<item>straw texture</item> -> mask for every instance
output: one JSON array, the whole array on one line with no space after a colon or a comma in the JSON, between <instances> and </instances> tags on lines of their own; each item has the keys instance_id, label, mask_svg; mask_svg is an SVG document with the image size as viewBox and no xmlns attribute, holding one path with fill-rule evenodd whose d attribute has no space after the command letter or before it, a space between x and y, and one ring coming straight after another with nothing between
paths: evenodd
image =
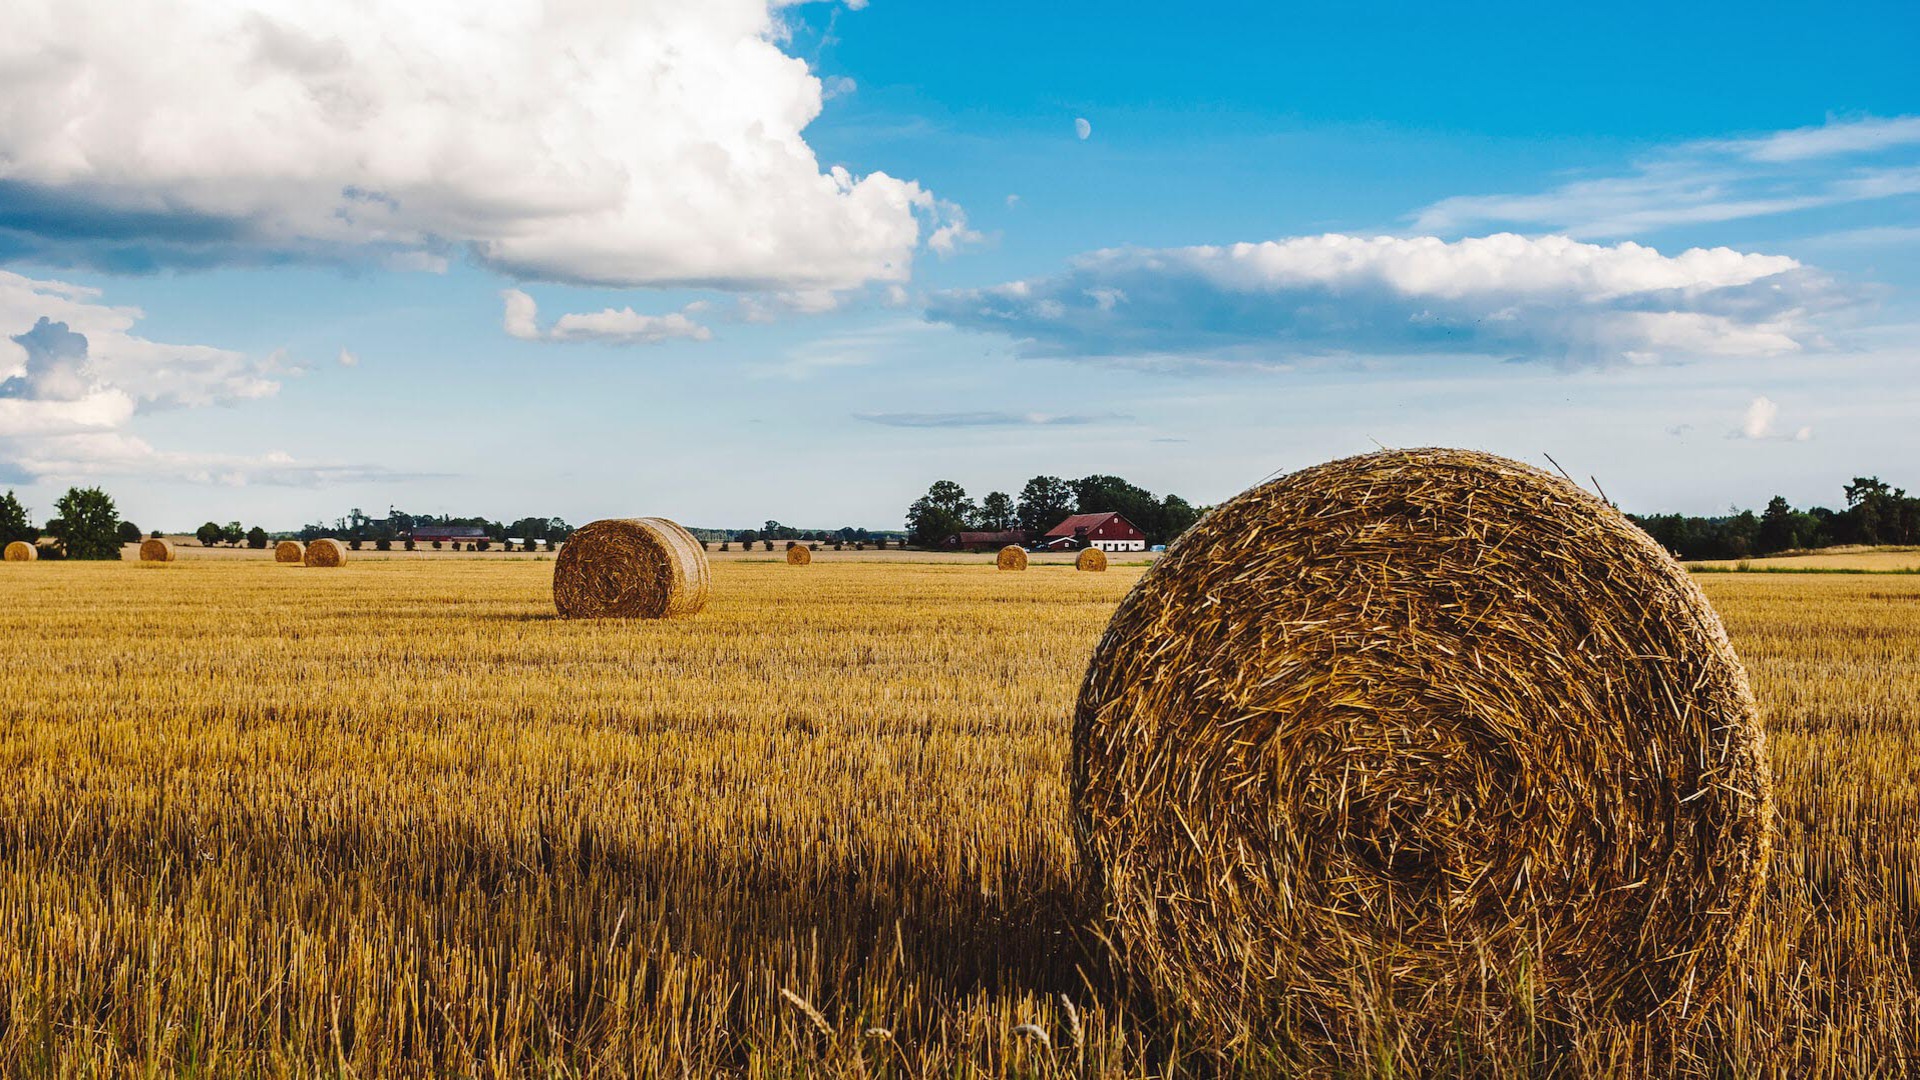
<instances>
[{"instance_id":1,"label":"straw texture","mask_svg":"<svg viewBox=\"0 0 1920 1080\"><path fill-rule=\"evenodd\" d=\"M274 551L275 562L283 564L303 564L305 559L305 546L298 541L294 540L282 540L276 544Z\"/></svg>"},{"instance_id":2,"label":"straw texture","mask_svg":"<svg viewBox=\"0 0 1920 1080\"><path fill-rule=\"evenodd\" d=\"M1075 560L1075 568L1080 571L1097 572L1105 571L1108 567L1108 558L1103 550L1090 547L1080 551Z\"/></svg>"},{"instance_id":3,"label":"straw texture","mask_svg":"<svg viewBox=\"0 0 1920 1080\"><path fill-rule=\"evenodd\" d=\"M598 520L574 532L556 559L553 588L556 607L566 617L666 618L696 614L706 606L711 590L709 566L704 549L684 528L665 518Z\"/></svg>"},{"instance_id":4,"label":"straw texture","mask_svg":"<svg viewBox=\"0 0 1920 1080\"><path fill-rule=\"evenodd\" d=\"M138 553L140 561L168 563L175 561L176 555L175 547L170 541L156 538L148 538L141 543Z\"/></svg>"},{"instance_id":5,"label":"straw texture","mask_svg":"<svg viewBox=\"0 0 1920 1080\"><path fill-rule=\"evenodd\" d=\"M1507 459L1458 450L1405 450L1340 460L1268 482L1222 505L1177 541L1120 605L1095 653L1075 712L1070 785L1077 842L1121 970L1156 1000L1228 1045L1253 1035L1351 1047L1385 1014L1405 1037L1442 1049L1462 1014L1501 1011L1546 1022L1597 1014L1689 1022L1724 982L1763 886L1772 802L1763 739L1746 678L1716 615L1685 572L1616 510L1572 484Z\"/></svg>"},{"instance_id":6,"label":"straw texture","mask_svg":"<svg viewBox=\"0 0 1920 1080\"><path fill-rule=\"evenodd\" d=\"M1027 570L1028 558L1026 551L1017 545L1007 545L998 551L996 563L998 570Z\"/></svg>"},{"instance_id":7,"label":"straw texture","mask_svg":"<svg viewBox=\"0 0 1920 1080\"><path fill-rule=\"evenodd\" d=\"M306 545L303 557L305 567L332 568L342 566L347 558L347 550L344 544L334 538L319 538Z\"/></svg>"},{"instance_id":8,"label":"straw texture","mask_svg":"<svg viewBox=\"0 0 1920 1080\"><path fill-rule=\"evenodd\" d=\"M4 560L12 562L29 562L38 560L37 547L31 543L16 540L7 544L4 553Z\"/></svg>"},{"instance_id":9,"label":"straw texture","mask_svg":"<svg viewBox=\"0 0 1920 1080\"><path fill-rule=\"evenodd\" d=\"M806 546L797 544L788 548L786 552L786 560L789 565L798 566L805 566L810 564L812 558L810 549Z\"/></svg>"}]
</instances>

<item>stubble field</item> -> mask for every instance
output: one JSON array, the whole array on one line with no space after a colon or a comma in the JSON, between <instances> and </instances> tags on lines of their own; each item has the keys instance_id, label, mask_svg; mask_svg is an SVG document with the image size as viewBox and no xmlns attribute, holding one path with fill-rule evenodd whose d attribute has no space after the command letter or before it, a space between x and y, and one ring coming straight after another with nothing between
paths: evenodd
<instances>
[{"instance_id":1,"label":"stubble field","mask_svg":"<svg viewBox=\"0 0 1920 1080\"><path fill-rule=\"evenodd\" d=\"M1071 706L1092 645L1140 567L1000 573L980 563L718 561L707 612L677 623L569 622L552 615L549 560L392 560L317 571L246 560L8 566L0 577L0 1013L0 1075L1141 1075L1210 1069L1177 1029L1135 1012L1101 974L1101 945L1078 893L1064 782ZM1867 1076L1904 1072L1920 1052L1920 991L1912 956L1920 907L1920 577L1725 574L1703 578L1753 676L1771 739L1781 829L1750 968L1703 1025L1673 1043L1630 1025L1527 1040L1447 1066L1503 1073ZM1364 1074L1392 1064L1391 1047L1358 1050Z\"/></svg>"}]
</instances>

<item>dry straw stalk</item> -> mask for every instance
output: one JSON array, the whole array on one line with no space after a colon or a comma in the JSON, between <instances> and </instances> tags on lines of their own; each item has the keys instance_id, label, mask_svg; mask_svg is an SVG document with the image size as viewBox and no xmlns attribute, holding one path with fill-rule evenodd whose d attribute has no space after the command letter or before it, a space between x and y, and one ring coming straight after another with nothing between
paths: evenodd
<instances>
[{"instance_id":1,"label":"dry straw stalk","mask_svg":"<svg viewBox=\"0 0 1920 1080\"><path fill-rule=\"evenodd\" d=\"M276 563L287 564L303 564L305 559L305 546L298 541L294 540L282 540L275 545L274 556Z\"/></svg>"},{"instance_id":2,"label":"dry straw stalk","mask_svg":"<svg viewBox=\"0 0 1920 1080\"><path fill-rule=\"evenodd\" d=\"M176 549L170 541L157 538L149 538L142 542L138 551L140 561L147 562L169 563L175 561Z\"/></svg>"},{"instance_id":3,"label":"dry straw stalk","mask_svg":"<svg viewBox=\"0 0 1920 1080\"><path fill-rule=\"evenodd\" d=\"M812 560L810 549L804 545L797 544L786 549L786 561L789 565L798 566L808 566Z\"/></svg>"},{"instance_id":4,"label":"dry straw stalk","mask_svg":"<svg viewBox=\"0 0 1920 1080\"><path fill-rule=\"evenodd\" d=\"M1007 545L998 552L996 560L998 570L1026 570L1028 565L1028 557L1026 551L1017 545Z\"/></svg>"},{"instance_id":5,"label":"dry straw stalk","mask_svg":"<svg viewBox=\"0 0 1920 1080\"><path fill-rule=\"evenodd\" d=\"M1075 560L1075 568L1080 571L1095 572L1102 572L1108 569L1108 560L1105 552L1100 549L1089 547L1080 551Z\"/></svg>"},{"instance_id":6,"label":"dry straw stalk","mask_svg":"<svg viewBox=\"0 0 1920 1080\"><path fill-rule=\"evenodd\" d=\"M303 558L306 567L332 568L342 566L347 558L347 549L339 540L331 538L319 538L306 545Z\"/></svg>"},{"instance_id":7,"label":"dry straw stalk","mask_svg":"<svg viewBox=\"0 0 1920 1080\"><path fill-rule=\"evenodd\" d=\"M36 546L25 541L16 540L8 543L5 548L3 560L11 562L29 562L38 560L38 554Z\"/></svg>"},{"instance_id":8,"label":"dry straw stalk","mask_svg":"<svg viewBox=\"0 0 1920 1080\"><path fill-rule=\"evenodd\" d=\"M556 559L553 587L555 605L561 615L571 617L665 618L695 614L705 607L711 591L709 563L698 541L677 523L663 518L598 520L574 532Z\"/></svg>"},{"instance_id":9,"label":"dry straw stalk","mask_svg":"<svg viewBox=\"0 0 1920 1080\"><path fill-rule=\"evenodd\" d=\"M1358 1046L1383 1015L1394 1018L1401 1046L1441 1050L1467 1014L1533 1017L1551 1027L1582 1015L1690 1022L1724 983L1763 887L1772 799L1767 760L1748 682L1717 617L1688 575L1614 508L1565 481L1490 454L1411 449L1340 460L1268 482L1220 506L1172 546L1116 610L1083 684L1072 735L1071 798L1083 867L1100 895L1119 965L1166 1007L1226 1044L1279 1030L1307 1044Z\"/></svg>"}]
</instances>

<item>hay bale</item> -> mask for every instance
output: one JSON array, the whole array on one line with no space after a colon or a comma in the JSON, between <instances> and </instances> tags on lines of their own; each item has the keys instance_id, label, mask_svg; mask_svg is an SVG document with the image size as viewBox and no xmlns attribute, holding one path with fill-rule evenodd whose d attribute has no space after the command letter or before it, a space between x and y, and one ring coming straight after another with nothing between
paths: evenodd
<instances>
[{"instance_id":1,"label":"hay bale","mask_svg":"<svg viewBox=\"0 0 1920 1080\"><path fill-rule=\"evenodd\" d=\"M1075 567L1077 571L1102 572L1108 568L1108 560L1104 551L1097 548L1089 547L1080 551L1075 560Z\"/></svg>"},{"instance_id":2,"label":"hay bale","mask_svg":"<svg viewBox=\"0 0 1920 1080\"><path fill-rule=\"evenodd\" d=\"M319 538L306 545L303 556L304 565L308 567L327 568L339 567L344 564L347 558L347 548L338 540L331 538Z\"/></svg>"},{"instance_id":3,"label":"hay bale","mask_svg":"<svg viewBox=\"0 0 1920 1080\"><path fill-rule=\"evenodd\" d=\"M1255 1032L1289 1031L1308 1045L1360 1047L1355 1035L1389 1017L1409 1046L1438 1046L1464 1015L1553 1018L1595 1015L1690 1022L1726 980L1763 887L1772 801L1763 737L1745 675L1716 616L1689 575L1617 510L1566 481L1488 454L1412 449L1344 459L1268 482L1218 507L1169 549L1119 607L1094 654L1078 703L1072 736L1071 795L1077 844L1122 969L1208 1036L1230 1044Z\"/></svg>"},{"instance_id":4,"label":"hay bale","mask_svg":"<svg viewBox=\"0 0 1920 1080\"><path fill-rule=\"evenodd\" d=\"M1028 556L1024 549L1016 545L1007 545L998 552L996 560L998 570L1026 570L1028 563Z\"/></svg>"},{"instance_id":5,"label":"hay bale","mask_svg":"<svg viewBox=\"0 0 1920 1080\"><path fill-rule=\"evenodd\" d=\"M795 545L789 547L786 552L786 561L788 565L797 566L809 565L811 561L811 549L804 545Z\"/></svg>"},{"instance_id":6,"label":"hay bale","mask_svg":"<svg viewBox=\"0 0 1920 1080\"><path fill-rule=\"evenodd\" d=\"M4 560L11 562L31 562L38 560L38 551L36 546L25 541L16 540L7 544L4 551Z\"/></svg>"},{"instance_id":7,"label":"hay bale","mask_svg":"<svg viewBox=\"0 0 1920 1080\"><path fill-rule=\"evenodd\" d=\"M296 540L284 540L277 543L274 550L274 556L276 563L287 564L303 564L305 559L305 546Z\"/></svg>"},{"instance_id":8,"label":"hay bale","mask_svg":"<svg viewBox=\"0 0 1920 1080\"><path fill-rule=\"evenodd\" d=\"M138 554L140 562L170 563L176 560L176 551L174 545L169 541L157 538L150 538L143 541L139 548Z\"/></svg>"},{"instance_id":9,"label":"hay bale","mask_svg":"<svg viewBox=\"0 0 1920 1080\"><path fill-rule=\"evenodd\" d=\"M665 518L601 519L575 531L556 559L553 588L555 604L560 614L569 617L665 618L695 614L705 607L711 591L709 564L697 541L681 526Z\"/></svg>"}]
</instances>

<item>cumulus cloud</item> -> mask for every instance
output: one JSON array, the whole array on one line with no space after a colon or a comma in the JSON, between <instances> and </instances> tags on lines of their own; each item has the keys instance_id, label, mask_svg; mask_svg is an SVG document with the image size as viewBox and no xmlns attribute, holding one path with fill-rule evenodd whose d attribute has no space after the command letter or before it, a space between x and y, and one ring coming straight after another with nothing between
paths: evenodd
<instances>
[{"instance_id":1,"label":"cumulus cloud","mask_svg":"<svg viewBox=\"0 0 1920 1080\"><path fill-rule=\"evenodd\" d=\"M1035 412L977 411L973 412L921 412L855 413L854 418L865 422L894 427L921 428L1044 426L1078 426L1114 421L1124 421L1132 418L1116 413L1078 414L1055 414Z\"/></svg>"},{"instance_id":2,"label":"cumulus cloud","mask_svg":"<svg viewBox=\"0 0 1920 1080\"><path fill-rule=\"evenodd\" d=\"M606 344L654 344L677 339L705 341L713 337L710 329L693 321L686 312L701 309L701 304L690 305L686 310L662 315L647 315L635 312L632 308L607 309L597 312L563 314L544 330L539 326L537 304L531 296L517 288L502 291L504 303L503 328L510 336L523 340L553 342L594 342Z\"/></svg>"},{"instance_id":3,"label":"cumulus cloud","mask_svg":"<svg viewBox=\"0 0 1920 1080\"><path fill-rule=\"evenodd\" d=\"M1754 398L1747 407L1739 428L1730 433L1730 437L1756 441L1810 441L1814 430L1809 426L1801 426L1788 433L1780 432L1776 426L1779 414L1779 405L1763 394Z\"/></svg>"},{"instance_id":4,"label":"cumulus cloud","mask_svg":"<svg viewBox=\"0 0 1920 1080\"><path fill-rule=\"evenodd\" d=\"M801 59L784 54L775 0L640 0L624 4L472 3L432 0L398 6L376 0L261 5L192 0L156 8L98 0L23 0L0 7L0 252L123 268L263 259L364 257L435 270L462 248L481 264L523 278L619 286L706 286L730 289L843 288L908 278L923 219L938 229L944 211L919 184L876 171L861 177L839 165L823 168L802 135L829 93L851 90L850 80L825 87Z\"/></svg>"},{"instance_id":5,"label":"cumulus cloud","mask_svg":"<svg viewBox=\"0 0 1920 1080\"><path fill-rule=\"evenodd\" d=\"M210 483L326 483L379 468L349 464L304 462L268 450L256 455L183 453L156 448L128 430L139 414L160 409L231 405L272 395L280 389L273 373L291 370L279 353L259 360L238 352L201 345L177 345L151 341L132 332L143 314L138 308L106 304L96 289L0 271L0 328L19 328L0 337L0 474L27 481L42 477L79 478L119 475L161 476Z\"/></svg>"},{"instance_id":6,"label":"cumulus cloud","mask_svg":"<svg viewBox=\"0 0 1920 1080\"><path fill-rule=\"evenodd\" d=\"M1493 226L1555 231L1582 238L1616 238L1668 227L1713 223L1920 194L1920 117L1866 117L1741 139L1704 140L1678 145L1649 156L1623 175L1577 179L1544 192L1457 196L1439 201L1414 214L1414 228L1445 235Z\"/></svg>"},{"instance_id":7,"label":"cumulus cloud","mask_svg":"<svg viewBox=\"0 0 1920 1080\"><path fill-rule=\"evenodd\" d=\"M926 313L933 321L1012 336L1023 355L1098 358L1156 363L1280 363L1331 356L1464 354L1590 366L1719 355L1766 355L1796 352L1818 341L1811 316L1837 302L1826 279L1791 258L1718 249L1691 249L1671 256L1640 244L1594 245L1556 236L1532 238L1506 234L1448 242L1432 237L1357 237L1334 234L1218 247L1104 250L1083 255L1057 276L934 294Z\"/></svg>"}]
</instances>

